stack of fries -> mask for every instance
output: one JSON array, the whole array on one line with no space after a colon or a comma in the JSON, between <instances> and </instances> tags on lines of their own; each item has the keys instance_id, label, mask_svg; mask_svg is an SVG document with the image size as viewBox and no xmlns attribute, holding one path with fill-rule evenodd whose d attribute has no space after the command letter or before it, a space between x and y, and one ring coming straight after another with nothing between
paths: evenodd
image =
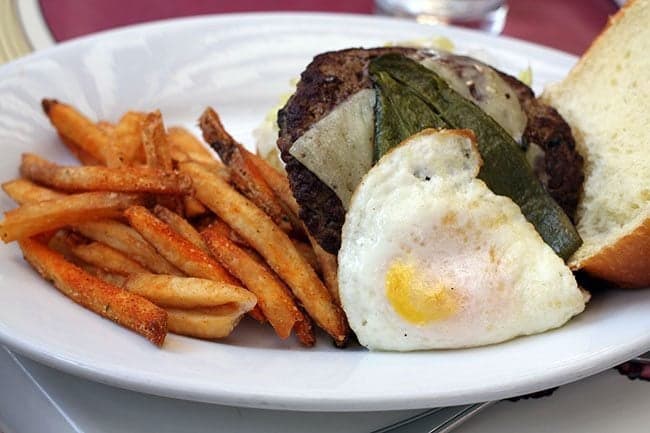
<instances>
[{"instance_id":1,"label":"stack of fries","mask_svg":"<svg viewBox=\"0 0 650 433\"><path fill-rule=\"evenodd\" d=\"M324 252L308 235L298 216L298 206L292 195L286 176L246 149L226 132L216 112L208 107L199 121L205 140L218 152L220 160L189 132L179 127L166 129L160 112L128 112L115 124L92 121L67 104L45 99L42 107L64 143L83 165L66 168L30 153L23 154L20 169L21 178L4 183L1 187L20 207L7 212L0 224L0 235L5 242L18 241L26 260L46 279L74 302L141 334L160 347L168 331L199 338L212 339L227 337L245 314L270 325L282 340L294 333L304 346L315 344L313 321L330 335L337 345L345 345L350 331L339 303L336 273L336 257Z\"/></svg>"}]
</instances>

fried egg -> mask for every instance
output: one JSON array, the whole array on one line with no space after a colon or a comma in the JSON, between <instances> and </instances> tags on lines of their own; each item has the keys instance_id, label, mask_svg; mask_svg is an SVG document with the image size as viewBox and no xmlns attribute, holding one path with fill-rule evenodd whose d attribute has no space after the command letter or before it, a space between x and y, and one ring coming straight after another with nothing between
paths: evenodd
<instances>
[{"instance_id":1,"label":"fried egg","mask_svg":"<svg viewBox=\"0 0 650 433\"><path fill-rule=\"evenodd\" d=\"M354 193L342 232L342 244L339 254L339 286L341 301L350 324L361 344L371 349L401 351L469 347L501 342L518 336L538 333L561 326L584 309L589 296L579 288L571 271L542 239L511 199L496 195L477 177L481 162L472 131L448 131L426 130L408 139L383 157L366 175Z\"/></svg>"}]
</instances>

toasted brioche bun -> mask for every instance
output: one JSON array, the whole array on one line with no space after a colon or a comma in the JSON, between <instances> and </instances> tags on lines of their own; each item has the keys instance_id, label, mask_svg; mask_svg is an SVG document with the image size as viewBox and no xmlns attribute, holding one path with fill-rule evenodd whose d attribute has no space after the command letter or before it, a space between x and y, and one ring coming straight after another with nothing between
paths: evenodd
<instances>
[{"instance_id":1,"label":"toasted brioche bun","mask_svg":"<svg viewBox=\"0 0 650 433\"><path fill-rule=\"evenodd\" d=\"M577 64L563 81L545 90L543 99L558 110L571 126L580 152L585 160L585 179L584 188L577 212L577 228L584 241L583 245L568 261L573 270L581 269L594 276L628 288L650 287L650 84L647 79L650 68L650 58L647 54L650 38L650 0L635 0L630 2L616 14Z\"/></svg>"}]
</instances>

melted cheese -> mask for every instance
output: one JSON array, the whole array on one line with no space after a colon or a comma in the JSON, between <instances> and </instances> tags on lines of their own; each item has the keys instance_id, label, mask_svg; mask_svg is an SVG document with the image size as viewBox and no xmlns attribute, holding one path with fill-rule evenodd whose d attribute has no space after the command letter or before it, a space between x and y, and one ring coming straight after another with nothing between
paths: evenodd
<instances>
[{"instance_id":1,"label":"melted cheese","mask_svg":"<svg viewBox=\"0 0 650 433\"><path fill-rule=\"evenodd\" d=\"M449 85L455 91L478 106L491 117L512 136L515 141L520 142L527 123L527 117L523 111L516 94L510 85L492 68L476 60L469 57L446 54L439 54L422 59L419 63L441 76Z\"/></svg>"},{"instance_id":2,"label":"melted cheese","mask_svg":"<svg viewBox=\"0 0 650 433\"><path fill-rule=\"evenodd\" d=\"M374 116L375 92L371 89L364 89L353 95L316 123L306 132L294 142L290 150L290 154L303 164L323 182L333 190L341 200L345 209L347 209L353 192L367 171L371 168L373 159L374 131Z\"/></svg>"}]
</instances>

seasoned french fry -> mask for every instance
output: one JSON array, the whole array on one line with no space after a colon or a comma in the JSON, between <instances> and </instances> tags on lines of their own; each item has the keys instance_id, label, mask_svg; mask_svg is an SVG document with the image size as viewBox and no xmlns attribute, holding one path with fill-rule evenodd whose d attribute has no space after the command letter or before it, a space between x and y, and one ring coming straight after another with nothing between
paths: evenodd
<instances>
[{"instance_id":1,"label":"seasoned french fry","mask_svg":"<svg viewBox=\"0 0 650 433\"><path fill-rule=\"evenodd\" d=\"M201 235L185 220L177 214L173 213L163 206L156 206L154 211L159 218L171 226L175 230L193 244L209 255L211 254ZM266 323L267 319L258 304L253 309L248 312L250 316L261 324Z\"/></svg>"},{"instance_id":2,"label":"seasoned french fry","mask_svg":"<svg viewBox=\"0 0 650 433\"><path fill-rule=\"evenodd\" d=\"M167 139L172 150L186 155L188 159L208 165L212 165L218 162L213 154L191 133L185 129L180 127L170 127L167 132Z\"/></svg>"},{"instance_id":3,"label":"seasoned french fry","mask_svg":"<svg viewBox=\"0 0 650 433\"><path fill-rule=\"evenodd\" d=\"M294 329L296 336L302 345L309 347L315 346L316 339L314 330L311 318L308 315L301 311L302 319L295 324Z\"/></svg>"},{"instance_id":4,"label":"seasoned french fry","mask_svg":"<svg viewBox=\"0 0 650 433\"><path fill-rule=\"evenodd\" d=\"M129 167L113 168L98 166L64 167L53 163L33 154L25 153L22 157L20 171L22 175L36 182L58 189L71 192L92 191L143 192L161 194L185 194L192 191L191 179L184 174L145 167Z\"/></svg>"},{"instance_id":5,"label":"seasoned french fry","mask_svg":"<svg viewBox=\"0 0 650 433\"><path fill-rule=\"evenodd\" d=\"M274 271L285 281L316 323L330 334L337 344L344 344L349 334L349 329L343 312L334 302L328 290L320 280L314 271L295 248L288 236L273 223L269 216L236 191L216 174L207 170L197 163L188 162L180 164L181 170L189 174L192 178L196 191L196 197L234 229L256 250L263 256Z\"/></svg>"},{"instance_id":6,"label":"seasoned french fry","mask_svg":"<svg viewBox=\"0 0 650 433\"><path fill-rule=\"evenodd\" d=\"M215 216L211 213L210 213L201 217L194 221L193 220L193 224L197 230L198 231L200 232L211 225L213 222L217 220L216 216Z\"/></svg>"},{"instance_id":7,"label":"seasoned french fry","mask_svg":"<svg viewBox=\"0 0 650 433\"><path fill-rule=\"evenodd\" d=\"M175 161L176 163L180 162L191 161L191 158L185 153L181 150L177 148L170 148L170 153L172 160L173 164Z\"/></svg>"},{"instance_id":8,"label":"seasoned french fry","mask_svg":"<svg viewBox=\"0 0 650 433\"><path fill-rule=\"evenodd\" d=\"M106 161L105 153L109 148L109 137L96 125L90 120L71 106L52 99L42 99L42 108L59 134L87 154L103 165Z\"/></svg>"},{"instance_id":9,"label":"seasoned french fry","mask_svg":"<svg viewBox=\"0 0 650 433\"><path fill-rule=\"evenodd\" d=\"M255 320L261 324L263 324L267 322L267 320L258 304L252 310L247 313Z\"/></svg>"},{"instance_id":10,"label":"seasoned french fry","mask_svg":"<svg viewBox=\"0 0 650 433\"><path fill-rule=\"evenodd\" d=\"M160 131L161 122L154 122L155 118L148 115L146 115L142 123L142 144L144 152L146 165L150 167L159 167L158 154L156 150L156 139L160 140L161 135L164 133Z\"/></svg>"},{"instance_id":11,"label":"seasoned french fry","mask_svg":"<svg viewBox=\"0 0 650 433\"><path fill-rule=\"evenodd\" d=\"M171 227L157 218L142 206L133 206L124 212L132 227L156 249L161 255L188 275L192 277L203 278L235 285L239 285L237 281L215 260L174 231Z\"/></svg>"},{"instance_id":12,"label":"seasoned french fry","mask_svg":"<svg viewBox=\"0 0 650 433\"><path fill-rule=\"evenodd\" d=\"M306 243L296 239L290 238L293 244L296 249L317 273L320 273L320 265L317 259L315 252L312 248L312 246Z\"/></svg>"},{"instance_id":13,"label":"seasoned french fry","mask_svg":"<svg viewBox=\"0 0 650 433\"><path fill-rule=\"evenodd\" d=\"M145 115L138 112L130 111L123 115L109 136L111 152L107 155L106 164L109 167L118 167L132 165L137 163L144 162L144 151L142 147L142 125Z\"/></svg>"},{"instance_id":14,"label":"seasoned french fry","mask_svg":"<svg viewBox=\"0 0 650 433\"><path fill-rule=\"evenodd\" d=\"M258 155L250 152L249 160L258 170L274 193L286 206L293 214L298 215L299 213L299 206L294 197L287 177L286 175L278 171L265 160Z\"/></svg>"},{"instance_id":15,"label":"seasoned french fry","mask_svg":"<svg viewBox=\"0 0 650 433\"><path fill-rule=\"evenodd\" d=\"M167 330L167 313L163 310L144 298L117 287L89 274L66 260L59 254L48 247L30 238L23 238L19 243L25 258L46 280L52 281L57 289L74 301L86 308L121 325L133 330L144 336L158 346L162 346Z\"/></svg>"},{"instance_id":16,"label":"seasoned french fry","mask_svg":"<svg viewBox=\"0 0 650 433\"><path fill-rule=\"evenodd\" d=\"M217 229L209 228L201 233L213 255L251 291L257 296L258 305L280 338L288 338L295 324L303 318L286 286L262 265L258 263L244 251L238 247Z\"/></svg>"},{"instance_id":17,"label":"seasoned french fry","mask_svg":"<svg viewBox=\"0 0 650 433\"><path fill-rule=\"evenodd\" d=\"M170 171L172 168L172 161L170 149L167 139L165 129L160 111L157 111L147 114L142 124L142 142L146 157L146 161L148 166Z\"/></svg>"},{"instance_id":18,"label":"seasoned french fry","mask_svg":"<svg viewBox=\"0 0 650 433\"><path fill-rule=\"evenodd\" d=\"M174 230L184 238L205 253L209 255L210 251L199 233L189 222L179 215L163 206L156 205L154 209L154 214L161 220L170 226Z\"/></svg>"},{"instance_id":19,"label":"seasoned french fry","mask_svg":"<svg viewBox=\"0 0 650 433\"><path fill-rule=\"evenodd\" d=\"M199 121L205 141L218 153L221 159L231 170L231 179L235 186L247 197L261 209L268 214L281 229L288 232L292 229L289 218L271 189L254 165L250 161L250 153L240 144L233 139L224 128L217 113L212 108L207 108L204 112Z\"/></svg>"},{"instance_id":20,"label":"seasoned french fry","mask_svg":"<svg viewBox=\"0 0 650 433\"><path fill-rule=\"evenodd\" d=\"M113 133L115 129L115 125L107 121L98 121L96 124L97 127L108 136L110 137Z\"/></svg>"},{"instance_id":21,"label":"seasoned french fry","mask_svg":"<svg viewBox=\"0 0 650 433\"><path fill-rule=\"evenodd\" d=\"M75 255L73 249L86 243L83 237L67 230L63 229L58 231L52 236L47 244L48 247L62 255L66 259L92 275L97 277L110 284L120 287L122 287L127 278L123 275L109 272L84 261Z\"/></svg>"},{"instance_id":22,"label":"seasoned french fry","mask_svg":"<svg viewBox=\"0 0 650 433\"><path fill-rule=\"evenodd\" d=\"M234 243L247 251L251 249L250 245L240 235L221 219L215 217L210 223L206 225L203 229L210 228L211 231L214 231L227 238Z\"/></svg>"},{"instance_id":23,"label":"seasoned french fry","mask_svg":"<svg viewBox=\"0 0 650 433\"><path fill-rule=\"evenodd\" d=\"M210 227L211 230L214 230L224 236L237 245L252 259L266 268L266 263L262 257L257 252L251 248L245 240L238 235L235 231L222 221L215 217L208 218L201 222L197 228L202 231ZM267 320L258 304L254 309L249 312L250 316L261 324L267 322ZM274 272L269 269L269 272Z\"/></svg>"},{"instance_id":24,"label":"seasoned french fry","mask_svg":"<svg viewBox=\"0 0 650 433\"><path fill-rule=\"evenodd\" d=\"M173 166L171 151L167 138L162 116L158 109L154 112L147 114L142 123L142 142L145 153L147 166L160 169L166 171L171 171ZM178 197L164 197L158 196L157 202L165 206L178 212L182 212L182 203Z\"/></svg>"},{"instance_id":25,"label":"seasoned french fry","mask_svg":"<svg viewBox=\"0 0 650 433\"><path fill-rule=\"evenodd\" d=\"M79 147L71 140L61 135L60 138L63 143L68 149L77 159L80 162L84 165L93 165L95 166L104 164L101 161L95 158L85 151Z\"/></svg>"},{"instance_id":26,"label":"seasoned french fry","mask_svg":"<svg viewBox=\"0 0 650 433\"><path fill-rule=\"evenodd\" d=\"M106 220L90 221L79 223L72 227L75 231L90 239L103 243L122 253L128 257L136 261L149 270L155 273L181 276L185 275L180 270L171 264L164 258L146 241L142 237L139 233L132 228L118 221Z\"/></svg>"},{"instance_id":27,"label":"seasoned french fry","mask_svg":"<svg viewBox=\"0 0 650 433\"><path fill-rule=\"evenodd\" d=\"M298 216L300 211L299 206L294 197L286 174L280 172L260 156L254 153L250 152L242 146L238 145L239 149L245 156L248 163L255 167L266 183L280 201L285 211L286 216L289 218L293 227L296 232L301 233L303 229L302 223Z\"/></svg>"},{"instance_id":28,"label":"seasoned french fry","mask_svg":"<svg viewBox=\"0 0 650 433\"><path fill-rule=\"evenodd\" d=\"M215 230L223 235L239 246L252 259L264 266L266 265L263 258L255 251L251 249L249 245L233 230L222 221L215 217L207 219L209 220L202 224L200 224L200 230L204 230L211 226L211 230ZM261 324L267 323L267 319L258 304L254 309L249 312L250 316Z\"/></svg>"},{"instance_id":29,"label":"seasoned french fry","mask_svg":"<svg viewBox=\"0 0 650 433\"><path fill-rule=\"evenodd\" d=\"M119 287L123 287L126 280L126 276L108 272L104 270L87 263L83 262L77 263L77 267L78 266L88 273L100 279L109 284Z\"/></svg>"},{"instance_id":30,"label":"seasoned french fry","mask_svg":"<svg viewBox=\"0 0 650 433\"><path fill-rule=\"evenodd\" d=\"M65 229L61 229L56 232L50 239L47 244L49 248L50 248L57 252L66 258L66 260L73 261L75 258L72 252L72 246L77 244L73 244L69 231Z\"/></svg>"},{"instance_id":31,"label":"seasoned french fry","mask_svg":"<svg viewBox=\"0 0 650 433\"><path fill-rule=\"evenodd\" d=\"M2 184L2 188L8 196L19 204L34 203L61 198L66 196L66 194L55 191L48 188L42 187L26 179L16 179Z\"/></svg>"},{"instance_id":32,"label":"seasoned french fry","mask_svg":"<svg viewBox=\"0 0 650 433\"><path fill-rule=\"evenodd\" d=\"M313 237L309 235L309 240L313 249L313 252L317 261L325 284L337 305L341 305L340 301L338 281L338 265L337 256L329 253L323 249Z\"/></svg>"},{"instance_id":33,"label":"seasoned french fry","mask_svg":"<svg viewBox=\"0 0 650 433\"><path fill-rule=\"evenodd\" d=\"M277 275L270 269L262 256L248 245L248 243L223 221L215 217L210 223L204 224L201 228L201 233L206 230L212 231L219 236L223 237L228 240L241 250L249 258L265 269L277 279ZM258 304L255 309L249 313L254 319L261 323L265 323L267 321ZM284 288L284 283L278 279L278 281Z\"/></svg>"},{"instance_id":34,"label":"seasoned french fry","mask_svg":"<svg viewBox=\"0 0 650 433\"><path fill-rule=\"evenodd\" d=\"M137 262L124 255L124 254L100 242L92 242L90 243L77 245L71 248L71 252L80 259L105 271L126 276L133 274L146 273L149 271Z\"/></svg>"},{"instance_id":35,"label":"seasoned french fry","mask_svg":"<svg viewBox=\"0 0 650 433\"><path fill-rule=\"evenodd\" d=\"M211 168L216 170L226 168L220 161L215 159L209 160L199 157L202 160L198 161L188 154L183 150L177 147L171 147L170 149L172 161L176 163L192 161L200 163L207 167Z\"/></svg>"},{"instance_id":36,"label":"seasoned french fry","mask_svg":"<svg viewBox=\"0 0 650 433\"><path fill-rule=\"evenodd\" d=\"M178 277L165 275L137 274L128 277L123 287L131 292L136 293L163 307L186 309L192 309L206 307L214 307L227 304L237 304L242 311L250 311L255 305L257 300L254 294L240 287L205 279L186 277Z\"/></svg>"},{"instance_id":37,"label":"seasoned french fry","mask_svg":"<svg viewBox=\"0 0 650 433\"><path fill-rule=\"evenodd\" d=\"M242 318L243 312L228 306L214 308L190 310L174 309L168 308L168 324L170 332L182 335L205 339L215 339L227 337Z\"/></svg>"},{"instance_id":38,"label":"seasoned french fry","mask_svg":"<svg viewBox=\"0 0 650 433\"><path fill-rule=\"evenodd\" d=\"M122 287L127 277L118 273L113 273L84 261L73 252L75 248L85 244L86 242L82 236L64 229L60 229L50 239L47 244L52 249L62 255L66 259L92 275L97 277L110 284Z\"/></svg>"},{"instance_id":39,"label":"seasoned french fry","mask_svg":"<svg viewBox=\"0 0 650 433\"><path fill-rule=\"evenodd\" d=\"M132 205L143 203L142 195L107 192L90 192L88 193L76 194L37 203L25 204L16 209L6 212L4 220L0 221L0 234L5 243L69 225L82 221L116 217L121 215L121 211Z\"/></svg>"},{"instance_id":40,"label":"seasoned french fry","mask_svg":"<svg viewBox=\"0 0 650 433\"><path fill-rule=\"evenodd\" d=\"M208 211L202 203L192 196L187 196L187 195L183 197L184 212L187 217L192 218L207 213Z\"/></svg>"},{"instance_id":41,"label":"seasoned french fry","mask_svg":"<svg viewBox=\"0 0 650 433\"><path fill-rule=\"evenodd\" d=\"M208 106L203 112L199 120L199 127L201 128L204 140L209 144L212 149L216 151L220 158L226 165L230 165L230 161L233 157L233 154L238 152L239 143L235 141L233 137L227 132L222 123L219 116L215 110Z\"/></svg>"},{"instance_id":42,"label":"seasoned french fry","mask_svg":"<svg viewBox=\"0 0 650 433\"><path fill-rule=\"evenodd\" d=\"M280 199L282 205L296 233L308 233L301 220L298 216L300 212L300 208L292 192L287 176L277 170L262 158L255 154L250 153L249 158L250 163L255 166L276 196Z\"/></svg>"}]
</instances>

